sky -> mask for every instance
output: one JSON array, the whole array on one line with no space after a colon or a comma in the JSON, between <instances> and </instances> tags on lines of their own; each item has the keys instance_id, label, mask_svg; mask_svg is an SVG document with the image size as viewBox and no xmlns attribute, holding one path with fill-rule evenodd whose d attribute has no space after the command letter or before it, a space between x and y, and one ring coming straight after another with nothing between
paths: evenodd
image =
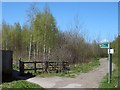
<instances>
[{"instance_id":1,"label":"sky","mask_svg":"<svg viewBox=\"0 0 120 90\"><path fill-rule=\"evenodd\" d=\"M0 0L3 2L52 2L50 1L55 2L67 2L65 1L70 2L119 2L119 0Z\"/></svg>"},{"instance_id":2,"label":"sky","mask_svg":"<svg viewBox=\"0 0 120 90\"><path fill-rule=\"evenodd\" d=\"M57 24L57 25L61 31L65 31L69 29L67 28L70 27L74 21L75 17L77 16L79 17L79 21L83 28L83 32L85 31L91 40L93 40L99 37L101 41L102 40L107 40L112 41L114 38L118 33L118 3L116 2L50 2L46 4L50 7L51 14L52 13L56 20ZM7 23L12 25L16 22L18 22L22 25L26 22L27 18L27 13L26 11L29 7L31 3L29 2L3 2L2 5L2 20L6 21ZM38 4L38 8L42 11L45 5L45 3L43 2L41 2Z\"/></svg>"}]
</instances>

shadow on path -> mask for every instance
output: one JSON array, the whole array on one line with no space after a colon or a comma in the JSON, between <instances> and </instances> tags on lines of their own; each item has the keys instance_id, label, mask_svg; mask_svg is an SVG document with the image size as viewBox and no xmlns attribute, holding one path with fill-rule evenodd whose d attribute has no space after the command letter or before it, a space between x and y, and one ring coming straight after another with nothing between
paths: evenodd
<instances>
[{"instance_id":1,"label":"shadow on path","mask_svg":"<svg viewBox=\"0 0 120 90\"><path fill-rule=\"evenodd\" d=\"M20 72L16 70L13 70L12 73L12 75L7 75L3 74L2 77L2 83L15 81L16 80L25 80L31 78L36 76L31 74L32 73L27 73L23 75L20 75Z\"/></svg>"}]
</instances>

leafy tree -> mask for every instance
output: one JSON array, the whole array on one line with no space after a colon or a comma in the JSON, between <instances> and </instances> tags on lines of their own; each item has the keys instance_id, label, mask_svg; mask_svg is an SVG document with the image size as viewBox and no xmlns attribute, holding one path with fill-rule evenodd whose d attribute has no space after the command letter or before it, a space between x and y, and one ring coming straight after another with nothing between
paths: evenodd
<instances>
[{"instance_id":1,"label":"leafy tree","mask_svg":"<svg viewBox=\"0 0 120 90\"><path fill-rule=\"evenodd\" d=\"M2 49L7 50L8 50L8 39L9 39L8 35L9 27L6 23L7 22L3 22L2 25Z\"/></svg>"},{"instance_id":2,"label":"leafy tree","mask_svg":"<svg viewBox=\"0 0 120 90\"><path fill-rule=\"evenodd\" d=\"M29 48L29 44L30 38L29 39L30 34L29 27L27 25L23 25L22 30L21 37L22 35L22 51L23 49L25 53L22 53L28 55Z\"/></svg>"},{"instance_id":3,"label":"leafy tree","mask_svg":"<svg viewBox=\"0 0 120 90\"><path fill-rule=\"evenodd\" d=\"M33 36L33 34L32 34L34 30L34 23L35 17L38 11L36 4L37 3L33 3L29 6L31 7L27 10L27 14L28 20L30 27L30 38L29 51L29 60L31 60L32 50Z\"/></svg>"},{"instance_id":4,"label":"leafy tree","mask_svg":"<svg viewBox=\"0 0 120 90\"><path fill-rule=\"evenodd\" d=\"M14 39L15 37L15 42L14 40L15 44L15 50L19 52L21 51L21 43L22 45L21 38L21 27L19 23L15 23L14 25L14 29L15 33L14 32L15 36Z\"/></svg>"}]
</instances>

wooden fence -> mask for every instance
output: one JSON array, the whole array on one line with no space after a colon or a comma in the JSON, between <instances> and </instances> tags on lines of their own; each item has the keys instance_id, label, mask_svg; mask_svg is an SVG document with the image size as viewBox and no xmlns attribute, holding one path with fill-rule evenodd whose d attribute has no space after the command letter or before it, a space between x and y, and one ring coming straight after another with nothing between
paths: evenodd
<instances>
[{"instance_id":1,"label":"wooden fence","mask_svg":"<svg viewBox=\"0 0 120 90\"><path fill-rule=\"evenodd\" d=\"M69 63L67 62L47 62L49 61L41 62L36 61L28 62L24 62L20 60L19 61L19 65L20 73L23 74L24 74L24 71L27 70L34 70L35 74L37 70L41 70L43 72L56 72L56 73L64 71L68 71L69 69ZM28 64L32 65L33 63L34 67L30 68L25 68L25 65ZM41 65L36 65L39 64Z\"/></svg>"}]
</instances>

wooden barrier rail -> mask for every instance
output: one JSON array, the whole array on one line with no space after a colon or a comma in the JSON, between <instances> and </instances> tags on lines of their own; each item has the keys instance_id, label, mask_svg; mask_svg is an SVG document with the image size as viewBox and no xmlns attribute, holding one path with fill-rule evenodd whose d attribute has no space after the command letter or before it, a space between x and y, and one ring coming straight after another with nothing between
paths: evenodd
<instances>
[{"instance_id":1,"label":"wooden barrier rail","mask_svg":"<svg viewBox=\"0 0 120 90\"><path fill-rule=\"evenodd\" d=\"M55 72L68 71L69 69L69 63L67 62L51 62L47 61L43 62L39 61L41 62L36 61L30 62L24 62L20 60L19 61L19 65L20 73L23 74L24 74L24 71L27 70L34 70L34 71L36 74L36 70L42 70L44 72L53 72L51 71ZM34 64L34 68L25 68L25 64L29 64L28 63ZM40 67L37 67L37 64L41 64Z\"/></svg>"}]
</instances>

